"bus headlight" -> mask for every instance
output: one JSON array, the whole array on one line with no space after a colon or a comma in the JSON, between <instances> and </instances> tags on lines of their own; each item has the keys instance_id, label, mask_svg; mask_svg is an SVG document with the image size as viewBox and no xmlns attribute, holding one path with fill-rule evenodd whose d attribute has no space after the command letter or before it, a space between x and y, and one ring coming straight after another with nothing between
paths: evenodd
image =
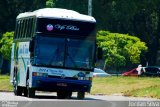
<instances>
[{"instance_id":1,"label":"bus headlight","mask_svg":"<svg viewBox=\"0 0 160 107\"><path fill-rule=\"evenodd\" d=\"M78 80L89 80L92 81L90 79L92 78L89 77L78 77Z\"/></svg>"},{"instance_id":2,"label":"bus headlight","mask_svg":"<svg viewBox=\"0 0 160 107\"><path fill-rule=\"evenodd\" d=\"M85 74L83 72L79 72L78 75L78 77L85 77Z\"/></svg>"},{"instance_id":3,"label":"bus headlight","mask_svg":"<svg viewBox=\"0 0 160 107\"><path fill-rule=\"evenodd\" d=\"M79 72L78 75L78 80L89 80L89 77L86 77L86 76L83 72Z\"/></svg>"},{"instance_id":4,"label":"bus headlight","mask_svg":"<svg viewBox=\"0 0 160 107\"><path fill-rule=\"evenodd\" d=\"M37 76L48 77L48 74L46 73L37 72L33 72L32 74L33 76Z\"/></svg>"}]
</instances>

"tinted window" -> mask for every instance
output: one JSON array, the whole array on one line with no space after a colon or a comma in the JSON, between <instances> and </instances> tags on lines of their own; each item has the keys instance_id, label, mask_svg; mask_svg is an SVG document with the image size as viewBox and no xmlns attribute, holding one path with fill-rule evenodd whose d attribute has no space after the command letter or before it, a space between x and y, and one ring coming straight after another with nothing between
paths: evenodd
<instances>
[{"instance_id":1,"label":"tinted window","mask_svg":"<svg viewBox=\"0 0 160 107\"><path fill-rule=\"evenodd\" d=\"M32 64L47 66L56 66L69 68L80 69L93 69L94 55L94 43L93 41L85 40L71 39L52 37L45 37L44 35L42 36L38 36L36 39L36 43L34 51L34 61Z\"/></svg>"},{"instance_id":2,"label":"tinted window","mask_svg":"<svg viewBox=\"0 0 160 107\"><path fill-rule=\"evenodd\" d=\"M19 28L18 38L21 38L22 32L22 20L19 20L19 26L18 30Z\"/></svg>"},{"instance_id":3,"label":"tinted window","mask_svg":"<svg viewBox=\"0 0 160 107\"><path fill-rule=\"evenodd\" d=\"M31 37L32 33L32 28L33 18L30 18L28 22L28 32L27 37Z\"/></svg>"},{"instance_id":4,"label":"tinted window","mask_svg":"<svg viewBox=\"0 0 160 107\"><path fill-rule=\"evenodd\" d=\"M49 33L63 34L70 35L76 35L87 36L93 31L95 27L95 23L85 22L76 21L68 20L52 19L39 18L38 21L38 28L37 30L38 32Z\"/></svg>"},{"instance_id":5,"label":"tinted window","mask_svg":"<svg viewBox=\"0 0 160 107\"><path fill-rule=\"evenodd\" d=\"M92 69L93 55L94 51L93 46L93 42L89 41L72 39L67 39L67 49L66 49L67 51L65 61L66 61L65 64L66 68L67 67L81 68L86 69L84 68L88 69Z\"/></svg>"},{"instance_id":6,"label":"tinted window","mask_svg":"<svg viewBox=\"0 0 160 107\"><path fill-rule=\"evenodd\" d=\"M36 57L35 61L36 65L41 65L56 66L63 66L64 62L64 51L65 53L64 47L65 43L65 39L59 38L53 38L43 37L39 37L37 40L35 52L35 57Z\"/></svg>"},{"instance_id":7,"label":"tinted window","mask_svg":"<svg viewBox=\"0 0 160 107\"><path fill-rule=\"evenodd\" d=\"M152 73L156 73L160 70L157 68L145 68L146 72L147 72L150 73L148 72Z\"/></svg>"}]
</instances>

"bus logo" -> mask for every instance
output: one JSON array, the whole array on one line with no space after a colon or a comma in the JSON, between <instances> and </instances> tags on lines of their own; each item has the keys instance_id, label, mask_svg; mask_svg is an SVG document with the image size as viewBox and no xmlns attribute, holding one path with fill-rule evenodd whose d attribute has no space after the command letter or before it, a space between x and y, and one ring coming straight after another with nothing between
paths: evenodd
<instances>
[{"instance_id":1,"label":"bus logo","mask_svg":"<svg viewBox=\"0 0 160 107\"><path fill-rule=\"evenodd\" d=\"M70 31L68 30L75 31L79 31L80 28L76 27L78 26L68 25L64 25L56 24L54 27L59 30L66 30Z\"/></svg>"},{"instance_id":2,"label":"bus logo","mask_svg":"<svg viewBox=\"0 0 160 107\"><path fill-rule=\"evenodd\" d=\"M65 74L62 74L61 77L63 80L65 78Z\"/></svg>"},{"instance_id":3,"label":"bus logo","mask_svg":"<svg viewBox=\"0 0 160 107\"><path fill-rule=\"evenodd\" d=\"M62 30L75 31L79 31L81 29L76 26L70 25L65 25L55 24L57 25L48 24L46 27L48 31L52 31L54 28L61 31Z\"/></svg>"},{"instance_id":4,"label":"bus logo","mask_svg":"<svg viewBox=\"0 0 160 107\"><path fill-rule=\"evenodd\" d=\"M50 31L54 30L53 29L53 25L52 24L48 24L47 26L47 30Z\"/></svg>"}]
</instances>

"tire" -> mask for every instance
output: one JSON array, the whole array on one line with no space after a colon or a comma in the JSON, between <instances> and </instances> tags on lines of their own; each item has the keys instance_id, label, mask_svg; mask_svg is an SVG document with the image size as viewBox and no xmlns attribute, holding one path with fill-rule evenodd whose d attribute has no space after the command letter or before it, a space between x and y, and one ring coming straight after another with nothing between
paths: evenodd
<instances>
[{"instance_id":1,"label":"tire","mask_svg":"<svg viewBox=\"0 0 160 107\"><path fill-rule=\"evenodd\" d=\"M58 91L57 94L57 98L60 99L70 99L72 95L72 92L70 91L64 91L66 92L62 91Z\"/></svg>"},{"instance_id":2,"label":"tire","mask_svg":"<svg viewBox=\"0 0 160 107\"><path fill-rule=\"evenodd\" d=\"M61 91L58 91L57 94L57 98L60 99L64 99L65 97L65 92Z\"/></svg>"},{"instance_id":3,"label":"tire","mask_svg":"<svg viewBox=\"0 0 160 107\"><path fill-rule=\"evenodd\" d=\"M22 94L22 87L18 86L17 78L17 74L18 73L14 74L13 81L14 93L16 96L21 96Z\"/></svg>"},{"instance_id":4,"label":"tire","mask_svg":"<svg viewBox=\"0 0 160 107\"><path fill-rule=\"evenodd\" d=\"M27 92L28 96L27 94L28 98L34 98L35 96L35 89L29 87L29 80L27 80Z\"/></svg>"},{"instance_id":5,"label":"tire","mask_svg":"<svg viewBox=\"0 0 160 107\"><path fill-rule=\"evenodd\" d=\"M23 89L24 95L26 98L28 95L28 91L26 87Z\"/></svg>"},{"instance_id":6,"label":"tire","mask_svg":"<svg viewBox=\"0 0 160 107\"><path fill-rule=\"evenodd\" d=\"M80 99L84 99L85 97L85 92L80 92L82 91L78 92L77 98Z\"/></svg>"},{"instance_id":7,"label":"tire","mask_svg":"<svg viewBox=\"0 0 160 107\"><path fill-rule=\"evenodd\" d=\"M72 95L72 91L68 91L67 93L66 91L66 95L65 98L67 99L71 99Z\"/></svg>"}]
</instances>

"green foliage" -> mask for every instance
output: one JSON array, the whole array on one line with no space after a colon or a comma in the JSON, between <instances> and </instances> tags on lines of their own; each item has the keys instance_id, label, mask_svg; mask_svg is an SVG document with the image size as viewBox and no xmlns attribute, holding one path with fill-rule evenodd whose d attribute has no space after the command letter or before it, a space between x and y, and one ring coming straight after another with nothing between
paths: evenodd
<instances>
[{"instance_id":1,"label":"green foliage","mask_svg":"<svg viewBox=\"0 0 160 107\"><path fill-rule=\"evenodd\" d=\"M46 3L46 7L51 8L55 7L55 0L47 0Z\"/></svg>"},{"instance_id":2,"label":"green foliage","mask_svg":"<svg viewBox=\"0 0 160 107\"><path fill-rule=\"evenodd\" d=\"M145 53L145 58L143 59L144 58L141 59L143 64L146 64L146 60L151 65L159 65L160 63L157 63L156 59L157 61L158 50L160 50L160 44L159 40L160 38L159 34L160 28L160 8L159 3L160 5L160 0L112 0L103 0L99 1L97 0L93 0L93 15L96 19L98 23L97 24L97 28L99 29L108 30L112 32L116 32L126 34L135 35L147 44L148 48L148 51L146 55Z\"/></svg>"},{"instance_id":3,"label":"green foliage","mask_svg":"<svg viewBox=\"0 0 160 107\"><path fill-rule=\"evenodd\" d=\"M146 52L148 49L145 43L140 41L140 39L134 36L131 36L127 34L111 33L107 31L99 31L97 34L97 41L98 47L102 48L104 54L105 62L107 66L116 67L116 68L119 67L125 66L126 64L131 62L132 64L136 64L140 62L140 57L142 53L142 52Z\"/></svg>"},{"instance_id":4,"label":"green foliage","mask_svg":"<svg viewBox=\"0 0 160 107\"><path fill-rule=\"evenodd\" d=\"M57 8L63 8L67 9L74 10L83 14L88 14L88 0L56 0L55 3Z\"/></svg>"},{"instance_id":5,"label":"green foliage","mask_svg":"<svg viewBox=\"0 0 160 107\"><path fill-rule=\"evenodd\" d=\"M159 37L160 25L160 10L159 3L160 5L160 0L107 0L92 0L93 2L93 12L92 10L93 15L97 21L97 29L101 29L108 30L112 32L127 33L131 35L135 35L145 42L149 48L147 53L145 57L147 57L143 60L144 64L147 60L151 66L156 64L157 54L159 47L159 41L160 35ZM88 0L1 0L0 3L1 10L0 11L0 33L3 33L7 31L13 31L15 26L15 22L16 16L20 13L30 11L34 11L34 10L46 7L51 7L55 6L57 8L62 8L71 9L77 11L81 13L86 14L88 13Z\"/></svg>"},{"instance_id":6,"label":"green foliage","mask_svg":"<svg viewBox=\"0 0 160 107\"><path fill-rule=\"evenodd\" d=\"M46 0L0 0L0 8L1 6L0 12L1 16L0 14L0 33L4 33L8 31L12 31L16 28L14 28L15 26L15 22L17 21L15 21L18 14L24 12L33 11L37 9L44 8L46 4Z\"/></svg>"},{"instance_id":7,"label":"green foliage","mask_svg":"<svg viewBox=\"0 0 160 107\"><path fill-rule=\"evenodd\" d=\"M11 60L10 59L11 54L12 44L13 40L14 32L7 32L5 33L4 33L1 40L0 41L1 46L0 51L5 59Z\"/></svg>"},{"instance_id":8,"label":"green foliage","mask_svg":"<svg viewBox=\"0 0 160 107\"><path fill-rule=\"evenodd\" d=\"M99 0L92 0L93 2L93 12L92 10L93 15L97 21L97 29L101 29L108 30L112 32L127 33L131 35L135 35L145 42L146 42L147 46L149 47L148 52L143 60L144 62L148 61L150 65L155 65L157 57L157 52L159 48L159 41L160 35L159 37L160 25L160 10L159 3L160 5L160 0ZM88 0L0 0L0 8L1 6L0 15L0 33L3 33L7 31L13 31L15 26L15 22L16 16L20 13L30 11L34 11L34 10L46 7L51 7L55 6L57 8L62 8L71 9L77 11L81 13L86 14L88 13Z\"/></svg>"},{"instance_id":9,"label":"green foliage","mask_svg":"<svg viewBox=\"0 0 160 107\"><path fill-rule=\"evenodd\" d=\"M10 83L10 76L8 75L0 75L0 84L1 88L0 86L0 91L8 91L6 92L10 91L13 91L13 87Z\"/></svg>"}]
</instances>

